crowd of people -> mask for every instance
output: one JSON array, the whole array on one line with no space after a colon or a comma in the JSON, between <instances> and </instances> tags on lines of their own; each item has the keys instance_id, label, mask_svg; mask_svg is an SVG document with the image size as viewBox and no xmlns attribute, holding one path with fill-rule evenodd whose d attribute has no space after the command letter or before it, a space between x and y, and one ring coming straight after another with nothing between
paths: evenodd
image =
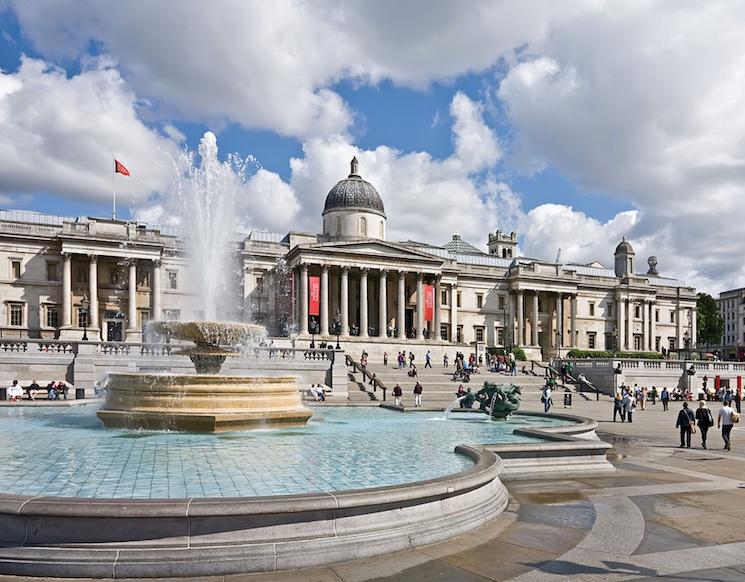
<instances>
[{"instance_id":1,"label":"crowd of people","mask_svg":"<svg viewBox=\"0 0 745 582\"><path fill-rule=\"evenodd\" d=\"M6 387L6 395L8 400L12 402L18 402L22 399L25 392L29 400L33 401L36 400L39 392L45 393L45 399L50 400L57 400L61 398L68 399L69 387L65 381L51 381L43 388L35 379L26 387L22 387L18 380L13 380L10 386Z\"/></svg>"}]
</instances>

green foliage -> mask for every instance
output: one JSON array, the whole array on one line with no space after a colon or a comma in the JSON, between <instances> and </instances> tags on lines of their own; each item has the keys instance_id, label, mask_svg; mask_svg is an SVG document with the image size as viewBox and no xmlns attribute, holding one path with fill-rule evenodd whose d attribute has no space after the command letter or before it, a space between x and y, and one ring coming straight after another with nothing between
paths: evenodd
<instances>
[{"instance_id":1,"label":"green foliage","mask_svg":"<svg viewBox=\"0 0 745 582\"><path fill-rule=\"evenodd\" d=\"M697 304L697 343L707 345L716 345L720 343L724 330L724 321L721 314L716 299L705 293L698 293Z\"/></svg>"},{"instance_id":2,"label":"green foliage","mask_svg":"<svg viewBox=\"0 0 745 582\"><path fill-rule=\"evenodd\" d=\"M582 359L589 358L610 359L614 358L631 359L662 359L662 354L657 352L617 352L594 350L585 350L573 349L568 352L567 357L571 359Z\"/></svg>"},{"instance_id":3,"label":"green foliage","mask_svg":"<svg viewBox=\"0 0 745 582\"><path fill-rule=\"evenodd\" d=\"M526 361L526 355L523 349L520 347L516 346L512 348L512 351L515 355L515 359L518 361Z\"/></svg>"}]
</instances>

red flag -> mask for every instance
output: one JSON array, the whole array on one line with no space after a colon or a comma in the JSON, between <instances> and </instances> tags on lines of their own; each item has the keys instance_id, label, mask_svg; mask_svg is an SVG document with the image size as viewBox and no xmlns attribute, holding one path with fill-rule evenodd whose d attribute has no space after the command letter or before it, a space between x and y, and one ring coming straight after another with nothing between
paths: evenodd
<instances>
[{"instance_id":1,"label":"red flag","mask_svg":"<svg viewBox=\"0 0 745 582\"><path fill-rule=\"evenodd\" d=\"M424 309L425 321L432 321L434 312L434 285L424 284Z\"/></svg>"},{"instance_id":2,"label":"red flag","mask_svg":"<svg viewBox=\"0 0 745 582\"><path fill-rule=\"evenodd\" d=\"M117 160L115 158L115 173L119 173L125 176L130 176L130 173L128 169L121 163Z\"/></svg>"},{"instance_id":3,"label":"red flag","mask_svg":"<svg viewBox=\"0 0 745 582\"><path fill-rule=\"evenodd\" d=\"M314 316L320 316L320 277L316 276L308 276L309 284L309 315Z\"/></svg>"}]
</instances>

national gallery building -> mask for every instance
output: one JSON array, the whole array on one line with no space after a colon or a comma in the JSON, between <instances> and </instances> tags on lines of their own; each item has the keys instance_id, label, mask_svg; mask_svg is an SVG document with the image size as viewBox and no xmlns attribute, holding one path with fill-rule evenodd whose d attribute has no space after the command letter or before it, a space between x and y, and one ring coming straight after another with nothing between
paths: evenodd
<instances>
[{"instance_id":1,"label":"national gallery building","mask_svg":"<svg viewBox=\"0 0 745 582\"><path fill-rule=\"evenodd\" d=\"M610 268L601 263L565 264L518 256L516 233L490 232L485 253L456 234L441 247L413 241L393 242L386 240L386 214L382 197L361 175L356 158L351 161L351 173L330 189L322 211L322 233L253 233L245 235L234 250L237 267L234 289L237 318L265 324L271 336L290 336L298 342L334 340L364 344L367 350L393 352L415 346L437 353L458 349L521 346L532 359L567 353L567 349L645 351L694 347L696 334L696 291L680 281L658 275L656 258L649 257L647 272L638 273L634 249L625 239L616 246ZM0 211L0 338L80 339L85 331L89 340L142 342L146 323L152 319L188 319L200 315L193 311L188 258L179 231L109 218L67 218L23 211Z\"/></svg>"}]
</instances>

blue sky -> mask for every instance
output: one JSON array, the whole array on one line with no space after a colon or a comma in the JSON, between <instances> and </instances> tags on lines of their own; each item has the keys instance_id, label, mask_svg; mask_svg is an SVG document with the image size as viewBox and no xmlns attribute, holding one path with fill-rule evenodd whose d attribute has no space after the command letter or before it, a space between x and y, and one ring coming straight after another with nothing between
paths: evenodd
<instances>
[{"instance_id":1,"label":"blue sky","mask_svg":"<svg viewBox=\"0 0 745 582\"><path fill-rule=\"evenodd\" d=\"M738 168L745 167L745 92L740 81L745 9L721 0L699 5L655 1L620 5L584 0L556 3L548 0L458 3L409 0L403 3L322 0L311 4L297 1L212 3L184 0L174 12L167 3L133 0L122 6L93 1L0 0L0 205L70 215L110 213L111 151L132 170L133 179L117 178L120 215L151 221L169 221L170 158L186 147L194 151L206 130L215 132L223 159L231 152L256 158L246 182L241 213L244 228L318 231L324 195L346 173L351 155L360 158L362 173L378 187L389 215L388 232L393 239L413 238L441 244L456 230L480 246L494 228L518 231L523 253L552 258L560 246L567 261L608 260L622 236L632 240L639 255L657 254L668 273L709 288L732 278L745 285L741 225L730 209L745 194Z\"/></svg>"}]
</instances>

